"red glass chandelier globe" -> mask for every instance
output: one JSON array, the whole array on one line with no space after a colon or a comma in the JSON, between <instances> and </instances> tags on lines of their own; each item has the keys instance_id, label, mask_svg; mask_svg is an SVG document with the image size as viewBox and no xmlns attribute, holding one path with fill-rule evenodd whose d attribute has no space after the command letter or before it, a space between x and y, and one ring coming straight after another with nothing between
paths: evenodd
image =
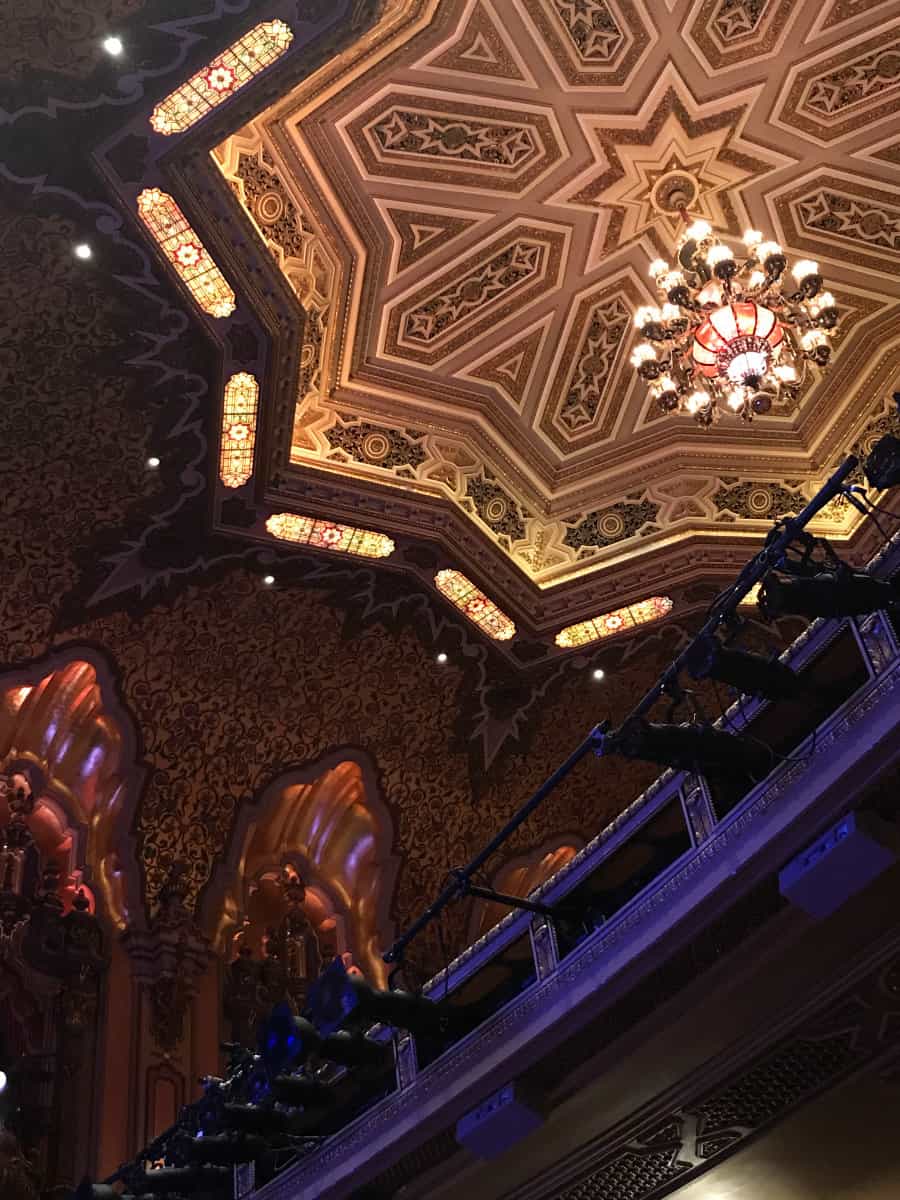
<instances>
[{"instance_id":1,"label":"red glass chandelier globe","mask_svg":"<svg viewBox=\"0 0 900 1200\"><path fill-rule=\"evenodd\" d=\"M692 358L697 370L707 378L722 378L734 385L757 386L769 368L774 350L782 343L784 336L783 329L771 309L751 301L742 301L723 306L711 312L695 331L692 346Z\"/></svg>"}]
</instances>

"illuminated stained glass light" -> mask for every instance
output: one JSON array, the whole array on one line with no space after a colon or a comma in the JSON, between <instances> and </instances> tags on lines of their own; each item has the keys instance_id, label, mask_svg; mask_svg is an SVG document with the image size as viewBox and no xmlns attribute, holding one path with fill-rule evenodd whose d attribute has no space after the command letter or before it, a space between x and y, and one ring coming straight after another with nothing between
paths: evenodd
<instances>
[{"instance_id":1,"label":"illuminated stained glass light","mask_svg":"<svg viewBox=\"0 0 900 1200\"><path fill-rule=\"evenodd\" d=\"M142 191L137 199L139 213L144 223L203 311L217 318L228 317L235 309L235 294L182 212L171 196L155 188Z\"/></svg>"},{"instance_id":2,"label":"illuminated stained glass light","mask_svg":"<svg viewBox=\"0 0 900 1200\"><path fill-rule=\"evenodd\" d=\"M466 577L456 570L448 569L436 573L435 584L439 591L448 599L469 619L494 640L509 640L516 634L516 627L512 620L491 600Z\"/></svg>"},{"instance_id":3,"label":"illuminated stained glass light","mask_svg":"<svg viewBox=\"0 0 900 1200\"><path fill-rule=\"evenodd\" d=\"M181 132L194 124L282 55L292 43L293 35L289 27L279 19L255 26L219 56L168 96L154 109L149 122L154 130L165 135Z\"/></svg>"},{"instance_id":4,"label":"illuminated stained glass light","mask_svg":"<svg viewBox=\"0 0 900 1200\"><path fill-rule=\"evenodd\" d=\"M225 487L234 488L244 485L252 477L256 434L259 391L258 383L252 374L243 372L232 375L225 386L220 461L220 478Z\"/></svg>"},{"instance_id":5,"label":"illuminated stained glass light","mask_svg":"<svg viewBox=\"0 0 900 1200\"><path fill-rule=\"evenodd\" d=\"M281 513L270 516L266 522L267 531L275 537L290 542L370 558L386 558L396 549L393 540L386 535L373 531L290 513Z\"/></svg>"},{"instance_id":6,"label":"illuminated stained glass light","mask_svg":"<svg viewBox=\"0 0 900 1200\"><path fill-rule=\"evenodd\" d=\"M661 619L671 611L673 603L669 597L655 596L637 603L614 611L564 628L556 636L556 644L564 649L585 645L601 639L610 637L642 624Z\"/></svg>"}]
</instances>

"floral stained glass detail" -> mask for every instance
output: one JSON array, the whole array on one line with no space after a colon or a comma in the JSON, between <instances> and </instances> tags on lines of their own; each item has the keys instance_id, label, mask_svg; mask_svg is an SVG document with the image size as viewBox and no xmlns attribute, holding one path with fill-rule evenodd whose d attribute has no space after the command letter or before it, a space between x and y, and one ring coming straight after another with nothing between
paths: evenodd
<instances>
[{"instance_id":1,"label":"floral stained glass detail","mask_svg":"<svg viewBox=\"0 0 900 1200\"><path fill-rule=\"evenodd\" d=\"M369 558L386 558L396 549L393 540L386 535L373 531L290 513L271 515L266 522L267 531L278 539L309 546Z\"/></svg>"},{"instance_id":2,"label":"floral stained glass detail","mask_svg":"<svg viewBox=\"0 0 900 1200\"><path fill-rule=\"evenodd\" d=\"M212 316L223 319L235 311L235 294L173 198L158 189L154 188L142 191L137 199L139 213L145 225L185 284L202 310Z\"/></svg>"},{"instance_id":3,"label":"floral stained glass detail","mask_svg":"<svg viewBox=\"0 0 900 1200\"><path fill-rule=\"evenodd\" d=\"M182 132L194 124L282 55L292 43L293 35L289 27L279 19L257 25L225 50L215 59L164 99L152 112L149 122L156 132L166 135Z\"/></svg>"},{"instance_id":4,"label":"floral stained glass detail","mask_svg":"<svg viewBox=\"0 0 900 1200\"><path fill-rule=\"evenodd\" d=\"M492 639L502 641L511 639L516 634L516 627L513 621L488 597L460 572L446 568L435 575L435 584L439 591L470 620Z\"/></svg>"},{"instance_id":5,"label":"floral stained glass detail","mask_svg":"<svg viewBox=\"0 0 900 1200\"><path fill-rule=\"evenodd\" d=\"M251 374L243 372L232 375L225 386L220 459L220 478L225 487L234 488L244 485L252 476L256 435L259 392L257 380Z\"/></svg>"},{"instance_id":6,"label":"floral stained glass detail","mask_svg":"<svg viewBox=\"0 0 900 1200\"><path fill-rule=\"evenodd\" d=\"M621 633L642 624L664 618L671 610L674 604L670 598L662 596L655 596L640 602L564 628L556 636L556 644L564 649L580 646Z\"/></svg>"}]
</instances>

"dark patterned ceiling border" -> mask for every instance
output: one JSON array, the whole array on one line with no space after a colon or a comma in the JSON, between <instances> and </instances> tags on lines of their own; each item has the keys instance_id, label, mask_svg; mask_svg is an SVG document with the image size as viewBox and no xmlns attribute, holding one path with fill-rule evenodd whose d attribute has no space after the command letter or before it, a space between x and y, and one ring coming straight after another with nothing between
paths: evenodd
<instances>
[{"instance_id":1,"label":"dark patterned ceiling border","mask_svg":"<svg viewBox=\"0 0 900 1200\"><path fill-rule=\"evenodd\" d=\"M709 1170L806 1102L857 1073L894 1060L900 1039L900 962L896 932L868 950L809 1001L782 1014L762 1036L713 1060L678 1086L678 1098L656 1099L651 1117L638 1112L522 1186L503 1193L502 1200L644 1200L659 1200ZM744 1059L741 1067L735 1071L734 1058Z\"/></svg>"}]
</instances>

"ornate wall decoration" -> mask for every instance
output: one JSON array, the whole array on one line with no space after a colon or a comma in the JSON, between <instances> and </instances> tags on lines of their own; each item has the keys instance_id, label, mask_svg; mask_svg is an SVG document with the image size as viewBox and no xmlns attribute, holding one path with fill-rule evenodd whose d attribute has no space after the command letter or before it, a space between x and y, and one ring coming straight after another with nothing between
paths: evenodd
<instances>
[{"instance_id":1,"label":"ornate wall decoration","mask_svg":"<svg viewBox=\"0 0 900 1200\"><path fill-rule=\"evenodd\" d=\"M501 395L518 409L523 405L545 342L549 324L547 318L542 318L539 323L524 334L517 334L497 351L493 351L471 365L461 373L466 377L493 385Z\"/></svg>"},{"instance_id":2,"label":"ornate wall decoration","mask_svg":"<svg viewBox=\"0 0 900 1200\"><path fill-rule=\"evenodd\" d=\"M235 311L235 295L216 264L172 197L156 188L143 190L138 197L138 212L145 226L200 308L213 317L225 318Z\"/></svg>"},{"instance_id":3,"label":"ornate wall decoration","mask_svg":"<svg viewBox=\"0 0 900 1200\"><path fill-rule=\"evenodd\" d=\"M571 518L564 540L565 545L578 550L583 555L594 548L607 546L640 535L644 527L655 522L660 507L658 503L638 493L627 498L624 502L591 512L579 519Z\"/></svg>"},{"instance_id":4,"label":"ornate wall decoration","mask_svg":"<svg viewBox=\"0 0 900 1200\"><path fill-rule=\"evenodd\" d=\"M418 363L433 364L448 356L509 316L513 311L520 312L539 296L553 287L561 269L565 239L562 232L517 225L473 252L468 262L445 274L437 286L423 288L399 303L391 312L386 343L386 352L406 356Z\"/></svg>"},{"instance_id":5,"label":"ornate wall decoration","mask_svg":"<svg viewBox=\"0 0 900 1200\"><path fill-rule=\"evenodd\" d=\"M449 242L472 228L485 214L470 215L443 211L422 206L412 207L383 201L379 207L392 238L396 238L390 278L394 278L434 253L445 250Z\"/></svg>"},{"instance_id":6,"label":"ornate wall decoration","mask_svg":"<svg viewBox=\"0 0 900 1200\"><path fill-rule=\"evenodd\" d=\"M830 143L846 135L888 119L900 110L900 42L896 29L888 24L883 31L863 41L857 40L845 45L836 53L821 56L812 65L805 65L793 72L788 96L778 115L780 121L821 143Z\"/></svg>"},{"instance_id":7,"label":"ornate wall decoration","mask_svg":"<svg viewBox=\"0 0 900 1200\"><path fill-rule=\"evenodd\" d=\"M480 519L496 533L512 540L520 540L526 536L526 528L521 507L490 475L482 474L467 481L466 496L472 503Z\"/></svg>"},{"instance_id":8,"label":"ornate wall decoration","mask_svg":"<svg viewBox=\"0 0 900 1200\"><path fill-rule=\"evenodd\" d=\"M562 648L570 648L589 644L593 642L621 634L641 625L664 618L672 611L673 603L669 597L655 596L603 615L565 627L555 637L556 644Z\"/></svg>"},{"instance_id":9,"label":"ornate wall decoration","mask_svg":"<svg viewBox=\"0 0 900 1200\"><path fill-rule=\"evenodd\" d=\"M640 294L630 280L625 279L596 294L582 298L572 318L567 339L559 352L559 369L549 394L541 426L561 448L566 447L572 437L590 430L592 439L609 437L618 415L621 401L632 380L623 369L633 337L633 316L635 301Z\"/></svg>"},{"instance_id":10,"label":"ornate wall decoration","mask_svg":"<svg viewBox=\"0 0 900 1200\"><path fill-rule=\"evenodd\" d=\"M346 124L347 134L369 177L394 180L398 178L444 184L454 181L460 186L521 195L560 160L563 153L549 110L521 106L514 109L412 93L397 93L357 115Z\"/></svg>"},{"instance_id":11,"label":"ornate wall decoration","mask_svg":"<svg viewBox=\"0 0 900 1200\"><path fill-rule=\"evenodd\" d=\"M266 529L273 537L300 545L307 545L319 549L348 554L366 558L388 558L395 549L394 542L384 534L291 513L281 513L270 516L266 521Z\"/></svg>"},{"instance_id":12,"label":"ornate wall decoration","mask_svg":"<svg viewBox=\"0 0 900 1200\"><path fill-rule=\"evenodd\" d=\"M450 45L426 59L419 69L429 69L467 76L482 76L492 79L500 79L535 87L534 79L514 45L505 34L503 20L498 20L494 7L483 0L476 0Z\"/></svg>"},{"instance_id":13,"label":"ornate wall decoration","mask_svg":"<svg viewBox=\"0 0 900 1200\"><path fill-rule=\"evenodd\" d=\"M686 35L694 44L712 71L716 72L770 57L782 42L793 18L800 9L794 0L775 0L774 4L763 0L704 0Z\"/></svg>"},{"instance_id":14,"label":"ornate wall decoration","mask_svg":"<svg viewBox=\"0 0 900 1200\"><path fill-rule=\"evenodd\" d=\"M546 46L552 63L569 86L577 88L610 87L625 82L640 60L651 39L634 5L628 0L524 0L524 7L538 34L539 45Z\"/></svg>"},{"instance_id":15,"label":"ornate wall decoration","mask_svg":"<svg viewBox=\"0 0 900 1200\"><path fill-rule=\"evenodd\" d=\"M871 16L880 8L891 4L893 0L829 0L820 13L814 26L814 31L818 32L834 28L864 15Z\"/></svg>"},{"instance_id":16,"label":"ornate wall decoration","mask_svg":"<svg viewBox=\"0 0 900 1200\"><path fill-rule=\"evenodd\" d=\"M226 179L230 181L241 203L280 265L306 314L301 352L301 369L298 384L298 404L314 403L328 388L329 327L343 281L337 261L308 209L303 209L287 188L258 139L251 143L237 136L215 148L214 158Z\"/></svg>"},{"instance_id":17,"label":"ornate wall decoration","mask_svg":"<svg viewBox=\"0 0 900 1200\"><path fill-rule=\"evenodd\" d=\"M38 0L28 6L10 7L4 15L3 37L0 41L0 77L17 80L28 70L37 73L59 73L74 78L84 78L94 71L105 56L102 46L102 39L125 18L140 13L144 6L144 0L107 0L100 8L90 0Z\"/></svg>"},{"instance_id":18,"label":"ornate wall decoration","mask_svg":"<svg viewBox=\"0 0 900 1200\"><path fill-rule=\"evenodd\" d=\"M712 496L712 502L718 512L725 519L763 520L770 523L774 518L797 513L806 505L807 497L796 483L793 488L774 482L742 481L724 478Z\"/></svg>"},{"instance_id":19,"label":"ornate wall decoration","mask_svg":"<svg viewBox=\"0 0 900 1200\"><path fill-rule=\"evenodd\" d=\"M800 228L814 234L826 234L829 239L840 240L900 256L900 205L890 202L886 193L869 197L853 194L851 189L839 190L826 186L817 188L794 202Z\"/></svg>"},{"instance_id":20,"label":"ornate wall decoration","mask_svg":"<svg viewBox=\"0 0 900 1200\"><path fill-rule=\"evenodd\" d=\"M595 163L553 198L600 212L590 263L594 267L604 255L647 232L660 256L668 255L681 219L676 206L666 201L665 180L676 175L679 190L686 195L692 213L704 216L717 227L738 236L747 222L734 203L745 180L760 179L785 161L779 153L743 142L742 131L756 94L748 91L745 102L723 110L722 104L697 105L679 79L667 72L642 106L638 119L614 120L588 114L580 118L586 135L594 145Z\"/></svg>"},{"instance_id":21,"label":"ornate wall decoration","mask_svg":"<svg viewBox=\"0 0 900 1200\"><path fill-rule=\"evenodd\" d=\"M438 572L435 578L435 585L440 592L471 621L490 637L499 641L508 640L515 636L516 630L515 624L511 620L489 597L458 571L449 569Z\"/></svg>"},{"instance_id":22,"label":"ornate wall decoration","mask_svg":"<svg viewBox=\"0 0 900 1200\"><path fill-rule=\"evenodd\" d=\"M293 34L288 26L279 20L262 23L251 29L156 106L150 118L150 124L157 133L168 135L183 132L232 95L282 55L293 42Z\"/></svg>"},{"instance_id":23,"label":"ornate wall decoration","mask_svg":"<svg viewBox=\"0 0 900 1200\"><path fill-rule=\"evenodd\" d=\"M231 376L225 385L219 470L221 482L228 488L240 487L252 477L253 469L259 395L259 387L255 377L245 371Z\"/></svg>"},{"instance_id":24,"label":"ornate wall decoration","mask_svg":"<svg viewBox=\"0 0 900 1200\"><path fill-rule=\"evenodd\" d=\"M405 468L413 472L426 461L427 455L421 441L422 435L412 431L402 431L374 424L368 421L357 421L350 424L339 423L326 430L324 434L332 448L341 451L352 460L390 470Z\"/></svg>"}]
</instances>

